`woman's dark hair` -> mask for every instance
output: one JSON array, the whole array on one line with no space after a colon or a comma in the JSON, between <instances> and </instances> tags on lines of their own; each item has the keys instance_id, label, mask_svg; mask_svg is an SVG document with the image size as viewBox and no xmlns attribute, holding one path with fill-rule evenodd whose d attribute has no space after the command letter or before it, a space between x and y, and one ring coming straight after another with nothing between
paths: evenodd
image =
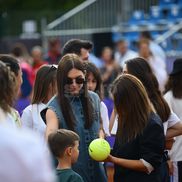
<instances>
[{"instance_id":1,"label":"woman's dark hair","mask_svg":"<svg viewBox=\"0 0 182 182\"><path fill-rule=\"evenodd\" d=\"M102 83L101 74L99 70L93 63L89 62L84 62L86 69L86 79L88 79L89 74L92 73L94 77L97 82L96 87L94 92L96 92L99 96L102 101L103 96L102 85Z\"/></svg>"},{"instance_id":2,"label":"woman's dark hair","mask_svg":"<svg viewBox=\"0 0 182 182\"><path fill-rule=\"evenodd\" d=\"M11 56L7 55L0 55L0 60L9 67L11 71L16 75L14 76L18 76L19 70L20 70L20 66L18 60L15 58Z\"/></svg>"},{"instance_id":3,"label":"woman's dark hair","mask_svg":"<svg viewBox=\"0 0 182 182\"><path fill-rule=\"evenodd\" d=\"M16 81L15 77L5 64L0 60L0 88L1 92L0 97L0 106L3 110L5 112L10 112L13 105L14 101L16 97L16 88L15 90Z\"/></svg>"},{"instance_id":4,"label":"woman's dark hair","mask_svg":"<svg viewBox=\"0 0 182 182\"><path fill-rule=\"evenodd\" d=\"M65 87L66 89L66 84L68 73L70 70L74 68L79 70L83 72L85 75L86 69L85 71L84 65L79 57L75 54L66 54L66 55L62 57L61 61L59 63L57 73L57 79L58 97L58 101L62 111L63 115L64 118L69 129L74 130L75 124L75 118L68 99L66 96ZM83 108L84 108L83 111L85 119L85 128L87 129L91 127L93 120L92 115L93 111L93 107L90 99L88 96L88 94L87 85L85 81L83 84L82 92L80 92L80 96Z\"/></svg>"},{"instance_id":5,"label":"woman's dark hair","mask_svg":"<svg viewBox=\"0 0 182 182\"><path fill-rule=\"evenodd\" d=\"M38 104L42 102L44 102L43 103L47 101L47 97L49 92L55 93L56 83L56 77L57 65L43 65L38 71L36 75L36 77L33 90L32 104ZM50 86L52 86L51 88L54 90L49 90Z\"/></svg>"},{"instance_id":6,"label":"woman's dark hair","mask_svg":"<svg viewBox=\"0 0 182 182\"><path fill-rule=\"evenodd\" d=\"M137 77L142 83L143 84L154 107L157 113L160 117L161 118L162 122L166 122L169 117L170 113L170 109L167 103L163 97L161 91L159 90L159 86L158 82L149 65L146 60L140 57L138 57L127 61L126 64L127 69L128 73L133 75Z\"/></svg>"},{"instance_id":7,"label":"woman's dark hair","mask_svg":"<svg viewBox=\"0 0 182 182\"><path fill-rule=\"evenodd\" d=\"M182 72L175 74L169 76L169 78L165 88L165 93L170 90L172 91L174 97L177 98L181 99L182 97Z\"/></svg>"},{"instance_id":8,"label":"woman's dark hair","mask_svg":"<svg viewBox=\"0 0 182 182\"><path fill-rule=\"evenodd\" d=\"M146 91L142 83L135 77L132 75L127 74L119 76L114 82L113 85L112 92L114 99L114 103L118 116L118 127L117 134L121 139L122 137L122 142L128 142L133 139L138 135L142 133L148 122L149 116L152 111L152 108Z\"/></svg>"}]
</instances>

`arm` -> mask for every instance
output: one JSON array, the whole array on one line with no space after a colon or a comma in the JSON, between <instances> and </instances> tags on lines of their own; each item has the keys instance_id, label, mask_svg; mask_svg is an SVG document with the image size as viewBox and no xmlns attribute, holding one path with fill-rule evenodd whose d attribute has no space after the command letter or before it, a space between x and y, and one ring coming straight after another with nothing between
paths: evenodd
<instances>
[{"instance_id":1,"label":"arm","mask_svg":"<svg viewBox=\"0 0 182 182\"><path fill-rule=\"evenodd\" d=\"M110 134L113 127L116 116L116 113L114 109L113 109L110 120L109 124L109 128Z\"/></svg>"},{"instance_id":2,"label":"arm","mask_svg":"<svg viewBox=\"0 0 182 182\"><path fill-rule=\"evenodd\" d=\"M181 135L182 135L182 122L177 122L176 124L167 129L166 138L167 139L171 139L169 138L175 137Z\"/></svg>"},{"instance_id":3,"label":"arm","mask_svg":"<svg viewBox=\"0 0 182 182\"><path fill-rule=\"evenodd\" d=\"M104 140L105 136L105 133L103 127L103 122L100 114L100 125L99 134L99 138L103 138Z\"/></svg>"},{"instance_id":4,"label":"arm","mask_svg":"<svg viewBox=\"0 0 182 182\"><path fill-rule=\"evenodd\" d=\"M157 115L152 118L151 118L148 125L144 130L140 138L140 159L142 159L150 164L153 168L154 169L158 167L161 163L163 158L165 146L165 139L163 127L161 123L161 122L160 118Z\"/></svg>"},{"instance_id":5,"label":"arm","mask_svg":"<svg viewBox=\"0 0 182 182\"><path fill-rule=\"evenodd\" d=\"M58 129L59 125L58 122L59 124L59 122L56 116L55 112L50 109L48 109L46 113L46 126L47 124L46 129L46 131L45 136L46 134L46 139L48 139L49 134L54 131Z\"/></svg>"},{"instance_id":6,"label":"arm","mask_svg":"<svg viewBox=\"0 0 182 182\"><path fill-rule=\"evenodd\" d=\"M167 121L168 123L168 127L166 135L166 139L168 140L169 139L177 136L182 135L182 122L180 122L180 120L178 116L173 112L173 109L171 101L172 97L170 93L171 92L167 92L164 96L164 97L168 104L171 109L171 112L169 117Z\"/></svg>"},{"instance_id":7,"label":"arm","mask_svg":"<svg viewBox=\"0 0 182 182\"><path fill-rule=\"evenodd\" d=\"M101 111L101 116L103 123L103 128L106 135L106 136L110 136L109 127L109 123L108 110L105 104L103 103L105 102L101 102L101 109L100 107Z\"/></svg>"},{"instance_id":8,"label":"arm","mask_svg":"<svg viewBox=\"0 0 182 182\"><path fill-rule=\"evenodd\" d=\"M169 138L171 139L166 139L165 142L165 149L167 150L171 150L173 145L175 141L175 139L173 138Z\"/></svg>"},{"instance_id":9,"label":"arm","mask_svg":"<svg viewBox=\"0 0 182 182\"><path fill-rule=\"evenodd\" d=\"M143 172L149 173L148 172L147 166L146 168L145 166L141 160L131 160L120 158L115 157L111 155L109 155L109 157L107 159L108 162L111 162L120 166L133 170Z\"/></svg>"}]
</instances>

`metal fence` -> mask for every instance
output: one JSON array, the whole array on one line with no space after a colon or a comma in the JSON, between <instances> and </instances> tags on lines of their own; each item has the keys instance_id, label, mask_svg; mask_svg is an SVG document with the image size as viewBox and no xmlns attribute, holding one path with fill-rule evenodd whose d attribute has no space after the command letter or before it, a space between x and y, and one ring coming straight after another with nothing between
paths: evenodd
<instances>
[{"instance_id":1,"label":"metal fence","mask_svg":"<svg viewBox=\"0 0 182 182\"><path fill-rule=\"evenodd\" d=\"M103 33L112 31L113 26L117 25L120 23L128 21L132 14L134 10L142 9L145 13L149 12L150 7L158 4L158 0L147 0L143 1L139 0L87 0L81 4L54 21L48 24L44 29L43 34L45 38L49 37L60 36L62 37L63 41L71 36L72 37L85 37L90 38L90 35L94 33Z\"/></svg>"},{"instance_id":2,"label":"metal fence","mask_svg":"<svg viewBox=\"0 0 182 182\"><path fill-rule=\"evenodd\" d=\"M175 55L179 53L181 56L182 42L182 26L181 22L182 16L177 18L181 18L178 22L174 22L176 16L174 13L174 17L169 17L170 19L166 19L166 17L159 22L156 22L155 16L151 24L151 12L153 11L154 15L160 8L162 2L171 2L168 0L147 0L143 1L139 0L86 0L81 4L65 14L59 18L48 24L44 29L42 33L43 37L43 44L46 49L47 46L48 38L53 37L60 37L63 44L71 38L78 38L92 40L93 38L93 34L109 33L113 32L124 33L131 32L136 33L145 30L154 31L155 35L156 42L162 45L166 52L170 55ZM145 21L143 25L139 26L130 26L134 24L132 21L130 21L135 12L137 13L138 11ZM172 11L172 6L168 5L167 7L164 7L164 13ZM174 12L179 8L181 8L178 12L182 12L182 3L178 8L178 4L173 6ZM175 45L178 45L178 51L176 51ZM124 25L128 22L130 22L129 26ZM179 0L175 2L182 2ZM157 35L155 31L158 31ZM129 34L130 38L132 34Z\"/></svg>"}]
</instances>

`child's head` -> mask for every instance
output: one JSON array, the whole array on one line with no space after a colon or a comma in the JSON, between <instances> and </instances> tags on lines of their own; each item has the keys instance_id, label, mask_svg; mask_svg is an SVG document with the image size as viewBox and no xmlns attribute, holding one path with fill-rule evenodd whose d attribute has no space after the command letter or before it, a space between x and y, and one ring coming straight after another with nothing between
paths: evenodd
<instances>
[{"instance_id":1,"label":"child's head","mask_svg":"<svg viewBox=\"0 0 182 182\"><path fill-rule=\"evenodd\" d=\"M101 75L99 70L94 64L90 62L86 62L85 64L86 66L87 76L86 74L87 80L87 84L88 90L90 90L97 93L101 98L101 88L102 82Z\"/></svg>"},{"instance_id":2,"label":"child's head","mask_svg":"<svg viewBox=\"0 0 182 182\"><path fill-rule=\"evenodd\" d=\"M76 162L79 155L79 148L78 150L79 144L79 136L74 132L70 130L62 129L60 129L50 134L48 138L48 143L51 151L54 156L59 159L67 157L69 157L71 158L71 162L72 164Z\"/></svg>"}]
</instances>

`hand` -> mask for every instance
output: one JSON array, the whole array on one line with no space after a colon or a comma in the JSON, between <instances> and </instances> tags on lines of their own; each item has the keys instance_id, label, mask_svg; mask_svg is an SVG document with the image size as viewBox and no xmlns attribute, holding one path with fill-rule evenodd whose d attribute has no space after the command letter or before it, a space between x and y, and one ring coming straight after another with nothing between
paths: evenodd
<instances>
[{"instance_id":1,"label":"hand","mask_svg":"<svg viewBox=\"0 0 182 182\"><path fill-rule=\"evenodd\" d=\"M165 147L167 150L171 150L172 147L174 142L175 142L174 138L171 138L165 141Z\"/></svg>"},{"instance_id":2,"label":"hand","mask_svg":"<svg viewBox=\"0 0 182 182\"><path fill-rule=\"evenodd\" d=\"M102 162L112 162L113 161L113 157L110 153L109 156Z\"/></svg>"},{"instance_id":3,"label":"hand","mask_svg":"<svg viewBox=\"0 0 182 182\"><path fill-rule=\"evenodd\" d=\"M167 162L169 170L169 175L173 175L174 170L173 163L171 160L168 160Z\"/></svg>"},{"instance_id":4,"label":"hand","mask_svg":"<svg viewBox=\"0 0 182 182\"><path fill-rule=\"evenodd\" d=\"M104 129L100 129L99 134L99 138L105 139L103 138L105 138L105 134L103 130Z\"/></svg>"}]
</instances>

